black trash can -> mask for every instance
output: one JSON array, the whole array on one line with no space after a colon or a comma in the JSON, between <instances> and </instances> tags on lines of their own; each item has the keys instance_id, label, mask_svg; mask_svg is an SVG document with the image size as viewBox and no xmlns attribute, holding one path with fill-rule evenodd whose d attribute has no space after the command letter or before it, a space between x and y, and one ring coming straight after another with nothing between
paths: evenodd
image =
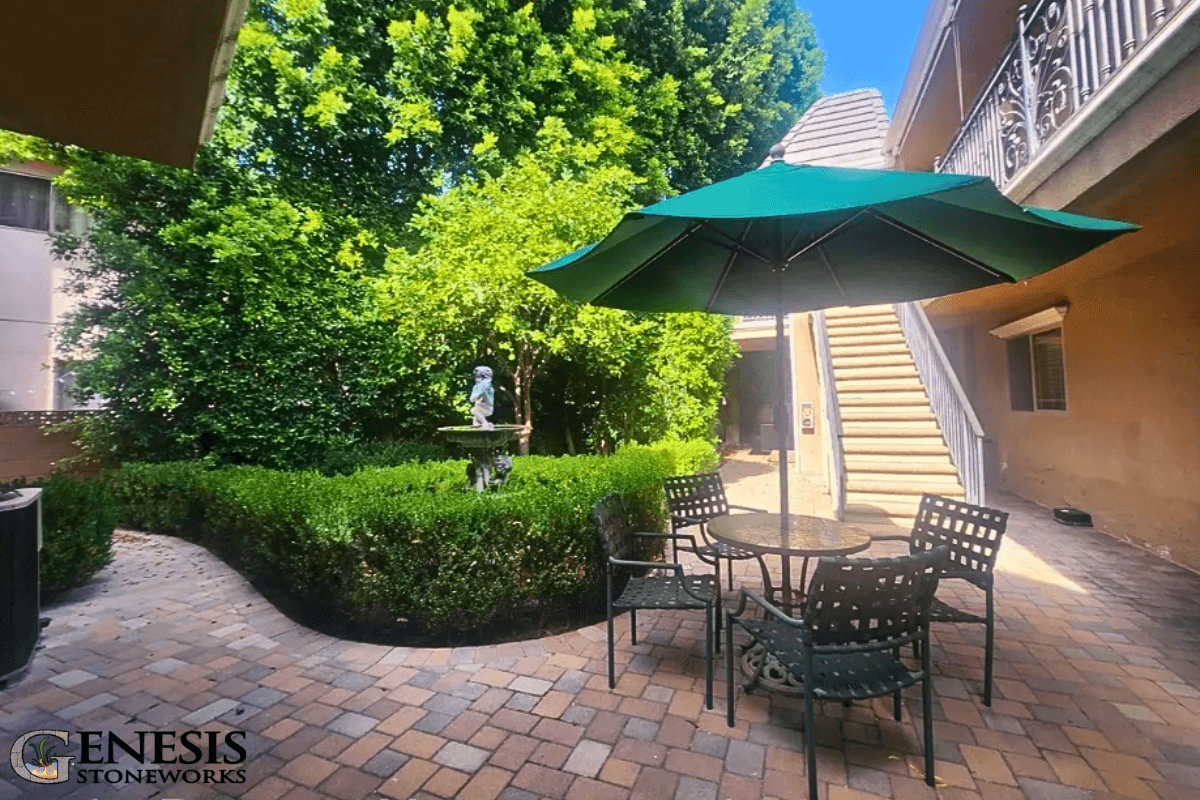
<instances>
[{"instance_id":1,"label":"black trash can","mask_svg":"<svg viewBox=\"0 0 1200 800\"><path fill-rule=\"evenodd\" d=\"M41 541L41 489L21 489L8 499L0 499L0 685L25 670L32 656L40 634L39 570Z\"/></svg>"}]
</instances>

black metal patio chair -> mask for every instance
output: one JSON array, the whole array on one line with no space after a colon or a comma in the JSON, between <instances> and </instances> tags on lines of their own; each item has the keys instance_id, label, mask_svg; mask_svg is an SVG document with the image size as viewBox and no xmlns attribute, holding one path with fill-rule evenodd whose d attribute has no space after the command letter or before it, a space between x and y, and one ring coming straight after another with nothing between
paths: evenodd
<instances>
[{"instance_id":1,"label":"black metal patio chair","mask_svg":"<svg viewBox=\"0 0 1200 800\"><path fill-rule=\"evenodd\" d=\"M678 534L681 529L698 525L704 545L692 548L701 560L714 566L719 587L720 570L719 559L728 559L728 588L733 591L732 561L756 558L765 571L761 555L748 550L714 540L707 534L707 524L712 518L729 514L734 510L749 512L765 512L765 509L730 504L727 499L722 479L717 472L669 476L663 482L673 534ZM676 562L678 558L677 548L674 552Z\"/></svg>"},{"instance_id":2,"label":"black metal patio chair","mask_svg":"<svg viewBox=\"0 0 1200 800\"><path fill-rule=\"evenodd\" d=\"M999 548L1007 526L1008 512L970 504L963 501L934 495L923 495L910 536L874 536L873 541L907 541L912 554L945 545L949 552L948 565L941 578L963 579L983 591L985 611L982 615L959 609L935 598L930 613L932 622L971 623L985 625L985 652L983 702L988 707L992 702L994 643L994 585L993 572Z\"/></svg>"},{"instance_id":3,"label":"black metal patio chair","mask_svg":"<svg viewBox=\"0 0 1200 800\"><path fill-rule=\"evenodd\" d=\"M688 609L703 610L705 614L704 653L707 709L713 708L713 656L721 607L719 584L716 575L686 575L679 563L630 560L616 556L633 553L635 539L688 540L694 549L697 542L689 535L631 531L627 521L623 502L618 495L608 495L592 507L592 517L600 532L606 563L606 587L608 681L610 689L615 688L614 617L617 610L627 609L630 615L631 643L636 645L636 613L638 609Z\"/></svg>"},{"instance_id":4,"label":"black metal patio chair","mask_svg":"<svg viewBox=\"0 0 1200 800\"><path fill-rule=\"evenodd\" d=\"M810 800L818 800L814 722L816 700L860 700L892 694L894 719L901 720L901 689L921 683L926 783L934 787L934 748L932 722L932 687L928 642L930 606L948 551L943 547L926 552L884 559L827 558L819 559L803 614L799 619L788 616L757 594L743 588L738 608L726 611L727 725L733 727L735 699L733 625L740 627L804 685L805 738ZM899 658L902 645L921 644L921 666L914 670ZM748 599L763 610L763 619L744 616Z\"/></svg>"}]
</instances>

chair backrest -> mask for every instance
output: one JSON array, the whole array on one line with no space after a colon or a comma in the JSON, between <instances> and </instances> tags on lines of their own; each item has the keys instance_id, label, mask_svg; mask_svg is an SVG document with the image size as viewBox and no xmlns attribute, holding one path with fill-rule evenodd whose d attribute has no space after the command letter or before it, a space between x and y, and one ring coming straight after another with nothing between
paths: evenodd
<instances>
[{"instance_id":1,"label":"chair backrest","mask_svg":"<svg viewBox=\"0 0 1200 800\"><path fill-rule=\"evenodd\" d=\"M898 640L908 640L928 625L928 611L948 554L946 548L940 547L933 550L890 558L821 558L814 573L804 616L805 628L815 646L858 645L868 644L884 646Z\"/></svg>"},{"instance_id":2,"label":"chair backrest","mask_svg":"<svg viewBox=\"0 0 1200 800\"><path fill-rule=\"evenodd\" d=\"M629 559L634 549L634 542L630 527L626 520L624 504L620 496L616 494L611 494L594 503L591 510L591 518L598 528L604 558Z\"/></svg>"},{"instance_id":3,"label":"chair backrest","mask_svg":"<svg viewBox=\"0 0 1200 800\"><path fill-rule=\"evenodd\" d=\"M665 477L663 483L673 527L686 527L686 523L678 525L678 521L685 518L705 522L715 517L729 514L729 508L720 474L713 472Z\"/></svg>"},{"instance_id":4,"label":"chair backrest","mask_svg":"<svg viewBox=\"0 0 1200 800\"><path fill-rule=\"evenodd\" d=\"M969 504L965 502L933 495L923 495L912 531L912 549L917 551L930 550L939 546L946 546L949 552L948 570L990 575L994 567L1000 544L1007 525L1008 512Z\"/></svg>"}]
</instances>

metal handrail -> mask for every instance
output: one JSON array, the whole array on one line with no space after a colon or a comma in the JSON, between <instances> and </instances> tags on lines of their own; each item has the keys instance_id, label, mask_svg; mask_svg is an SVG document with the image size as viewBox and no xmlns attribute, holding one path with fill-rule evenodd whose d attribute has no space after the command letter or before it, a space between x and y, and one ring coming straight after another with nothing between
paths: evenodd
<instances>
[{"instance_id":1,"label":"metal handrail","mask_svg":"<svg viewBox=\"0 0 1200 800\"><path fill-rule=\"evenodd\" d=\"M921 305L917 302L894 304L896 315L955 466L958 471L968 503L981 505L985 503L984 431Z\"/></svg>"},{"instance_id":2,"label":"metal handrail","mask_svg":"<svg viewBox=\"0 0 1200 800\"><path fill-rule=\"evenodd\" d=\"M841 437L842 429L839 405L824 311L819 310L812 313L814 340L821 386L823 415L829 436L831 465L830 493L836 519L840 520L844 518L846 492L845 477L845 463Z\"/></svg>"},{"instance_id":3,"label":"metal handrail","mask_svg":"<svg viewBox=\"0 0 1200 800\"><path fill-rule=\"evenodd\" d=\"M1019 12L1015 34L943 156L935 164L935 172L985 175L1003 189L1101 89L1109 83L1181 8L1198 0L1039 0Z\"/></svg>"}]
</instances>

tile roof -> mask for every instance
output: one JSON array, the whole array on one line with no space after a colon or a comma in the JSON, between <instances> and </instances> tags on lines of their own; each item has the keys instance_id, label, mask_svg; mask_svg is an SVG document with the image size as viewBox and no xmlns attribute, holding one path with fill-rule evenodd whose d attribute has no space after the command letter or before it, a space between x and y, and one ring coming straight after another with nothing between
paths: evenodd
<instances>
[{"instance_id":1,"label":"tile roof","mask_svg":"<svg viewBox=\"0 0 1200 800\"><path fill-rule=\"evenodd\" d=\"M889 122L881 95L877 89L870 88L851 91L823 97L815 102L782 138L787 163L886 169L891 166L883 151Z\"/></svg>"}]
</instances>

